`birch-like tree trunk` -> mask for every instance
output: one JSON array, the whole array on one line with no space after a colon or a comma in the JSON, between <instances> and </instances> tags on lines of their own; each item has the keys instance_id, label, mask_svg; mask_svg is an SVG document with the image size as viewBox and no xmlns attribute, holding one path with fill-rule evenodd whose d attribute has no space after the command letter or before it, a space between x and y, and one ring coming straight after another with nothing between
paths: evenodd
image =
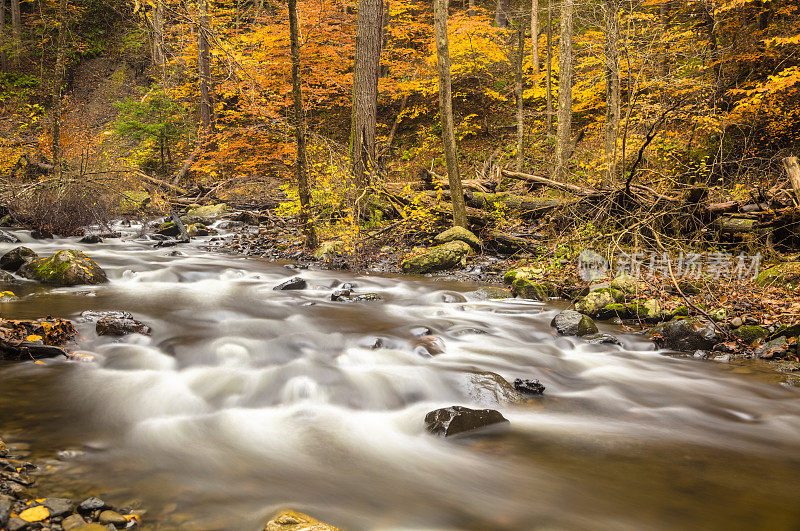
<instances>
[{"instance_id":1,"label":"birch-like tree trunk","mask_svg":"<svg viewBox=\"0 0 800 531\"><path fill-rule=\"evenodd\" d=\"M538 80L540 70L540 66L539 64L540 60L538 40L539 40L539 30L538 15L539 11L538 0L531 0L531 17L530 21L531 25L531 35L532 55L532 59L534 71L534 79Z\"/></svg>"},{"instance_id":2,"label":"birch-like tree trunk","mask_svg":"<svg viewBox=\"0 0 800 531\"><path fill-rule=\"evenodd\" d=\"M298 193L301 206L300 211L300 221L304 234L306 248L313 249L317 247L317 241L314 224L310 221L309 213L311 198L307 172L306 127L302 99L302 93L300 79L300 58L299 27L297 13L297 0L288 0L289 13L292 74L292 84L294 115L294 123L297 146L296 176L298 184Z\"/></svg>"},{"instance_id":3,"label":"birch-like tree trunk","mask_svg":"<svg viewBox=\"0 0 800 531\"><path fill-rule=\"evenodd\" d=\"M570 141L572 110L572 87L573 69L572 64L573 52L572 48L573 42L573 22L574 0L563 0L561 11L561 23L559 57L559 80L558 101L557 134L555 152L555 163L554 176L556 180L565 181L568 173L568 164L571 151Z\"/></svg>"},{"instance_id":4,"label":"birch-like tree trunk","mask_svg":"<svg viewBox=\"0 0 800 531\"><path fill-rule=\"evenodd\" d=\"M376 145L375 134L377 110L377 87L379 78L383 19L383 0L359 0L357 19L355 54L353 77L353 91L350 142L350 151L353 173L359 186L364 187L368 186L376 170Z\"/></svg>"},{"instance_id":5,"label":"birch-like tree trunk","mask_svg":"<svg viewBox=\"0 0 800 531\"><path fill-rule=\"evenodd\" d=\"M517 50L515 79L516 113L517 141L517 150L516 171L521 172L524 161L524 108L523 89L524 91L523 78L524 46L525 40L525 30L523 22L523 17L519 16L517 27Z\"/></svg>"},{"instance_id":6,"label":"birch-like tree trunk","mask_svg":"<svg viewBox=\"0 0 800 531\"><path fill-rule=\"evenodd\" d=\"M454 133L452 105L449 45L447 30L448 12L448 0L434 0L434 30L436 42L438 72L439 76L439 97L443 144L445 149L448 178L451 190L451 196L454 222L456 226L466 227L466 207L458 165L457 148Z\"/></svg>"},{"instance_id":7,"label":"birch-like tree trunk","mask_svg":"<svg viewBox=\"0 0 800 531\"><path fill-rule=\"evenodd\" d=\"M621 95L618 52L619 32L618 14L620 6L620 0L607 0L604 6L605 29L606 35L605 46L606 80L607 93L606 102L605 146L606 170L603 184L607 187L611 186L616 178L617 172L617 140L619 133L621 114Z\"/></svg>"}]
</instances>

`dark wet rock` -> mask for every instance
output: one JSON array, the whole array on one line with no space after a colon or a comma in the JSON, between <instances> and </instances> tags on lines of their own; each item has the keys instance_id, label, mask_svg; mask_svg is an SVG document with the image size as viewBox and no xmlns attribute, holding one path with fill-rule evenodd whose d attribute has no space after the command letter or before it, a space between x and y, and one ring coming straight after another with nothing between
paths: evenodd
<instances>
[{"instance_id":1,"label":"dark wet rock","mask_svg":"<svg viewBox=\"0 0 800 531\"><path fill-rule=\"evenodd\" d=\"M97 311L93 310L86 310L79 315L84 319L94 321L105 318L114 319L133 319L133 315L129 312L125 311L117 310Z\"/></svg>"},{"instance_id":2,"label":"dark wet rock","mask_svg":"<svg viewBox=\"0 0 800 531\"><path fill-rule=\"evenodd\" d=\"M616 337L610 334L601 333L597 333L584 336L581 338L586 342L592 344L608 344L621 345L620 340Z\"/></svg>"},{"instance_id":3,"label":"dark wet rock","mask_svg":"<svg viewBox=\"0 0 800 531\"><path fill-rule=\"evenodd\" d=\"M528 299L543 301L547 301L557 296L558 292L557 287L553 283L544 281L538 282L523 278L517 278L512 284L513 291L518 297Z\"/></svg>"},{"instance_id":4,"label":"dark wet rock","mask_svg":"<svg viewBox=\"0 0 800 531\"><path fill-rule=\"evenodd\" d=\"M3 284L9 284L18 283L19 281L10 273L9 272L0 270L0 283Z\"/></svg>"},{"instance_id":5,"label":"dark wet rock","mask_svg":"<svg viewBox=\"0 0 800 531\"><path fill-rule=\"evenodd\" d=\"M260 220L258 214L253 212L246 211L242 211L231 218L232 221L240 222L249 225L259 225Z\"/></svg>"},{"instance_id":6,"label":"dark wet rock","mask_svg":"<svg viewBox=\"0 0 800 531\"><path fill-rule=\"evenodd\" d=\"M350 289L340 289L334 291L331 296L331 300L335 302L365 302L382 300L382 295L375 293L368 293L356 294Z\"/></svg>"},{"instance_id":7,"label":"dark wet rock","mask_svg":"<svg viewBox=\"0 0 800 531\"><path fill-rule=\"evenodd\" d=\"M85 284L94 285L108 282L105 272L98 264L84 253L76 250L61 250L51 257L35 259L23 265L19 270L20 275L47 284L62 286L69 286Z\"/></svg>"},{"instance_id":8,"label":"dark wet rock","mask_svg":"<svg viewBox=\"0 0 800 531\"><path fill-rule=\"evenodd\" d=\"M78 243L89 244L96 244L103 243L103 239L98 235L86 235L78 241Z\"/></svg>"},{"instance_id":9,"label":"dark wet rock","mask_svg":"<svg viewBox=\"0 0 800 531\"><path fill-rule=\"evenodd\" d=\"M788 343L785 336L780 336L763 345L754 352L756 356L762 359L777 359L785 357L789 349Z\"/></svg>"},{"instance_id":10,"label":"dark wet rock","mask_svg":"<svg viewBox=\"0 0 800 531\"><path fill-rule=\"evenodd\" d=\"M504 288L493 286L485 286L467 294L471 298L479 300L489 300L513 298L514 294Z\"/></svg>"},{"instance_id":11,"label":"dark wet rock","mask_svg":"<svg viewBox=\"0 0 800 531\"><path fill-rule=\"evenodd\" d=\"M182 252L177 250L174 250L168 253L167 252L167 256L174 257L184 256L184 252L183 254Z\"/></svg>"},{"instance_id":12,"label":"dark wet rock","mask_svg":"<svg viewBox=\"0 0 800 531\"><path fill-rule=\"evenodd\" d=\"M212 231L207 227L202 224L198 223L196 224L192 224L187 226L186 228L188 236L192 237L199 236L206 236L210 235Z\"/></svg>"},{"instance_id":13,"label":"dark wet rock","mask_svg":"<svg viewBox=\"0 0 800 531\"><path fill-rule=\"evenodd\" d=\"M470 245L461 241L453 241L413 253L404 258L400 263L400 268L404 273L417 274L422 274L452 269L464 265L468 254L472 252Z\"/></svg>"},{"instance_id":14,"label":"dark wet rock","mask_svg":"<svg viewBox=\"0 0 800 531\"><path fill-rule=\"evenodd\" d=\"M277 285L272 289L276 291L297 290L303 290L307 288L307 282L303 278L299 277L294 277Z\"/></svg>"},{"instance_id":15,"label":"dark wet rock","mask_svg":"<svg viewBox=\"0 0 800 531\"><path fill-rule=\"evenodd\" d=\"M413 349L415 353L424 357L430 357L438 355L445 351L445 347L443 341L437 337L428 335L417 338L413 343Z\"/></svg>"},{"instance_id":16,"label":"dark wet rock","mask_svg":"<svg viewBox=\"0 0 800 531\"><path fill-rule=\"evenodd\" d=\"M71 513L75 507L75 505L71 500L63 498L46 498L42 504L49 510L52 517L62 516Z\"/></svg>"},{"instance_id":17,"label":"dark wet rock","mask_svg":"<svg viewBox=\"0 0 800 531\"><path fill-rule=\"evenodd\" d=\"M32 231L31 232L31 237L38 240L49 239L53 239L53 234L48 231L41 229L37 229Z\"/></svg>"},{"instance_id":18,"label":"dark wet rock","mask_svg":"<svg viewBox=\"0 0 800 531\"><path fill-rule=\"evenodd\" d=\"M0 359L13 360L24 360L48 358L62 356L66 357L68 353L61 347L49 345L45 345L40 341L0 340Z\"/></svg>"},{"instance_id":19,"label":"dark wet rock","mask_svg":"<svg viewBox=\"0 0 800 531\"><path fill-rule=\"evenodd\" d=\"M126 318L122 319L106 317L97 321L96 326L96 331L98 335L107 335L120 336L137 333L136 334L151 335L151 328L143 322L134 319Z\"/></svg>"},{"instance_id":20,"label":"dark wet rock","mask_svg":"<svg viewBox=\"0 0 800 531\"><path fill-rule=\"evenodd\" d=\"M597 327L591 318L578 312L571 310L564 310L555 316L550 323L551 327L555 328L559 335L572 336L582 336L590 334L594 334L598 332Z\"/></svg>"},{"instance_id":21,"label":"dark wet rock","mask_svg":"<svg viewBox=\"0 0 800 531\"><path fill-rule=\"evenodd\" d=\"M62 525L64 531L72 531L85 525L86 521L81 516L77 514L73 514L63 520Z\"/></svg>"},{"instance_id":22,"label":"dark wet rock","mask_svg":"<svg viewBox=\"0 0 800 531\"><path fill-rule=\"evenodd\" d=\"M183 240L170 239L166 240L160 241L153 245L154 248L164 248L178 246L176 245L189 243L189 240Z\"/></svg>"},{"instance_id":23,"label":"dark wet rock","mask_svg":"<svg viewBox=\"0 0 800 531\"><path fill-rule=\"evenodd\" d=\"M105 508L107 506L104 501L96 497L90 497L81 502L78 506L77 510L82 513L88 513Z\"/></svg>"},{"instance_id":24,"label":"dark wet rock","mask_svg":"<svg viewBox=\"0 0 800 531\"><path fill-rule=\"evenodd\" d=\"M104 524L111 524L118 527L124 527L127 525L127 521L124 516L114 511L110 510L105 510L100 513L98 519L99 523Z\"/></svg>"},{"instance_id":25,"label":"dark wet rock","mask_svg":"<svg viewBox=\"0 0 800 531\"><path fill-rule=\"evenodd\" d=\"M767 339L770 340L780 337L800 337L800 323L796 323L790 326L782 325L776 329L773 333L771 333Z\"/></svg>"},{"instance_id":26,"label":"dark wet rock","mask_svg":"<svg viewBox=\"0 0 800 531\"><path fill-rule=\"evenodd\" d=\"M4 495L0 495L0 529L6 526L10 517L11 509L15 501L11 497Z\"/></svg>"},{"instance_id":27,"label":"dark wet rock","mask_svg":"<svg viewBox=\"0 0 800 531\"><path fill-rule=\"evenodd\" d=\"M516 390L522 393L532 395L541 395L545 390L545 386L537 379L522 379L518 378L514 380L513 386Z\"/></svg>"},{"instance_id":28,"label":"dark wet rock","mask_svg":"<svg viewBox=\"0 0 800 531\"><path fill-rule=\"evenodd\" d=\"M732 332L732 335L747 344L752 343L757 340L766 338L769 334L765 328L755 325L741 325Z\"/></svg>"},{"instance_id":29,"label":"dark wet rock","mask_svg":"<svg viewBox=\"0 0 800 531\"><path fill-rule=\"evenodd\" d=\"M461 241L471 246L472 248L477 250L481 248L481 242L478 237L466 228L458 226L455 226L435 236L434 241L438 244L442 244L454 241Z\"/></svg>"},{"instance_id":30,"label":"dark wet rock","mask_svg":"<svg viewBox=\"0 0 800 531\"><path fill-rule=\"evenodd\" d=\"M156 231L156 234L169 237L175 237L180 235L181 233L179 226L173 222L167 222L160 225Z\"/></svg>"},{"instance_id":31,"label":"dark wet rock","mask_svg":"<svg viewBox=\"0 0 800 531\"><path fill-rule=\"evenodd\" d=\"M649 330L649 334L658 347L671 350L687 352L693 352L697 350L709 350L724 339L711 322L704 322L690 318L676 318L670 321L662 323Z\"/></svg>"},{"instance_id":32,"label":"dark wet rock","mask_svg":"<svg viewBox=\"0 0 800 531\"><path fill-rule=\"evenodd\" d=\"M476 410L456 405L450 407L438 409L430 412L425 416L425 426L427 431L435 435L447 437L463 433L472 432L496 425L507 424L508 422L499 411L488 409Z\"/></svg>"},{"instance_id":33,"label":"dark wet rock","mask_svg":"<svg viewBox=\"0 0 800 531\"><path fill-rule=\"evenodd\" d=\"M22 241L18 237L8 232L0 230L0 243L19 243Z\"/></svg>"},{"instance_id":34,"label":"dark wet rock","mask_svg":"<svg viewBox=\"0 0 800 531\"><path fill-rule=\"evenodd\" d=\"M7 271L17 271L21 266L34 259L38 258L38 255L32 250L24 246L20 246L13 249L4 254L0 259L0 268Z\"/></svg>"},{"instance_id":35,"label":"dark wet rock","mask_svg":"<svg viewBox=\"0 0 800 531\"><path fill-rule=\"evenodd\" d=\"M537 281L542 279L544 274L544 269L530 266L523 266L506 272L503 276L503 282L506 284L513 284L514 281L518 279L525 279Z\"/></svg>"}]
</instances>

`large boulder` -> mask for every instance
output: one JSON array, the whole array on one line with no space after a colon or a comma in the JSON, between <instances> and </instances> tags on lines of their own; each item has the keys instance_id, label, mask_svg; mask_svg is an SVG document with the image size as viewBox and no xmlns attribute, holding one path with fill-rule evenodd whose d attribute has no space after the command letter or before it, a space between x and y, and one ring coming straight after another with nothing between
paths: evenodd
<instances>
[{"instance_id":1,"label":"large boulder","mask_svg":"<svg viewBox=\"0 0 800 531\"><path fill-rule=\"evenodd\" d=\"M400 264L401 269L404 273L417 274L421 274L452 269L464 265L466 256L470 253L472 249L467 243L460 241L452 241L447 243L426 249L420 252L414 253L404 258Z\"/></svg>"},{"instance_id":2,"label":"large boulder","mask_svg":"<svg viewBox=\"0 0 800 531\"><path fill-rule=\"evenodd\" d=\"M220 218L228 212L227 204L221 203L215 205L201 206L187 210L186 217L193 220L199 220L203 222L208 222L216 220Z\"/></svg>"},{"instance_id":3,"label":"large boulder","mask_svg":"<svg viewBox=\"0 0 800 531\"><path fill-rule=\"evenodd\" d=\"M477 250L481 248L481 242L478 237L466 228L458 226L455 226L435 236L434 241L438 244L447 243L453 241L462 241L468 244L473 248Z\"/></svg>"},{"instance_id":4,"label":"large boulder","mask_svg":"<svg viewBox=\"0 0 800 531\"><path fill-rule=\"evenodd\" d=\"M724 336L709 322L704 322L691 318L675 318L670 321L662 323L650 329L649 333L654 342L660 347L670 350L692 352L698 350L708 350L718 343L724 340Z\"/></svg>"},{"instance_id":5,"label":"large boulder","mask_svg":"<svg viewBox=\"0 0 800 531\"><path fill-rule=\"evenodd\" d=\"M335 527L317 520L312 517L305 514L289 510L285 510L274 516L266 525L263 531L340 531Z\"/></svg>"},{"instance_id":6,"label":"large boulder","mask_svg":"<svg viewBox=\"0 0 800 531\"><path fill-rule=\"evenodd\" d=\"M605 307L611 304L624 301L624 293L620 290L612 288L601 288L593 291L578 300L575 305L575 310L586 315L595 316L602 312Z\"/></svg>"},{"instance_id":7,"label":"large boulder","mask_svg":"<svg viewBox=\"0 0 800 531\"><path fill-rule=\"evenodd\" d=\"M23 265L19 270L19 275L47 284L59 286L69 286L85 284L95 285L109 282L103 269L83 252L75 250L61 250L51 257L35 259Z\"/></svg>"},{"instance_id":8,"label":"large boulder","mask_svg":"<svg viewBox=\"0 0 800 531\"><path fill-rule=\"evenodd\" d=\"M660 302L656 299L648 299L644 301L635 301L627 305L628 314L632 317L650 321L660 321L663 315Z\"/></svg>"},{"instance_id":9,"label":"large boulder","mask_svg":"<svg viewBox=\"0 0 800 531\"><path fill-rule=\"evenodd\" d=\"M541 301L547 301L552 298L557 296L558 292L557 288L553 283L544 281L540 282L536 282L525 278L516 278L512 284L513 291L519 298L531 299Z\"/></svg>"},{"instance_id":10,"label":"large boulder","mask_svg":"<svg viewBox=\"0 0 800 531\"><path fill-rule=\"evenodd\" d=\"M0 230L0 242L5 243L19 243L22 241L18 237L8 232Z\"/></svg>"},{"instance_id":11,"label":"large boulder","mask_svg":"<svg viewBox=\"0 0 800 531\"><path fill-rule=\"evenodd\" d=\"M13 249L4 254L0 259L0 268L7 271L17 271L21 266L30 261L39 257L33 250L23 246L21 246Z\"/></svg>"},{"instance_id":12,"label":"large boulder","mask_svg":"<svg viewBox=\"0 0 800 531\"><path fill-rule=\"evenodd\" d=\"M476 410L457 405L432 411L425 416L426 430L435 435L446 437L468 432L484 429L490 426L509 423L497 410L487 409Z\"/></svg>"},{"instance_id":13,"label":"large boulder","mask_svg":"<svg viewBox=\"0 0 800 531\"><path fill-rule=\"evenodd\" d=\"M551 326L556 329L558 335L571 336L581 336L598 333L598 328L590 317L573 310L564 310L555 316L551 322Z\"/></svg>"}]
</instances>

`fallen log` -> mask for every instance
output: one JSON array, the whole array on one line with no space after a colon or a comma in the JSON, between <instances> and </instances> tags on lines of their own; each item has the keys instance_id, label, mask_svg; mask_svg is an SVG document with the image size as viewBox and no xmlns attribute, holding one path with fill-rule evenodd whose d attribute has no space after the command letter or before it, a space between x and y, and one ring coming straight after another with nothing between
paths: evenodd
<instances>
[{"instance_id":1,"label":"fallen log","mask_svg":"<svg viewBox=\"0 0 800 531\"><path fill-rule=\"evenodd\" d=\"M150 176L143 172L139 171L135 171L134 174L148 182L155 185L160 188L182 195L187 195L188 191L185 189L155 178Z\"/></svg>"},{"instance_id":2,"label":"fallen log","mask_svg":"<svg viewBox=\"0 0 800 531\"><path fill-rule=\"evenodd\" d=\"M18 360L37 359L55 357L60 355L67 356L67 352L61 347L46 345L37 342L0 339L0 359L13 360Z\"/></svg>"},{"instance_id":3,"label":"fallen log","mask_svg":"<svg viewBox=\"0 0 800 531\"><path fill-rule=\"evenodd\" d=\"M520 250L532 252L535 251L536 247L539 243L538 239L525 238L517 235L509 234L493 229L483 231L482 235L485 245L498 251L510 254Z\"/></svg>"},{"instance_id":4,"label":"fallen log","mask_svg":"<svg viewBox=\"0 0 800 531\"><path fill-rule=\"evenodd\" d=\"M514 179L541 184L546 186L552 188L568 192L574 195L589 197L601 197L606 195L608 191L602 191L591 188L584 188L573 184L557 182L547 178L502 169L500 172L502 176Z\"/></svg>"},{"instance_id":5,"label":"fallen log","mask_svg":"<svg viewBox=\"0 0 800 531\"><path fill-rule=\"evenodd\" d=\"M789 182L794 193L794 199L796 204L800 204L800 166L797 157L793 156L783 158L783 164L788 176Z\"/></svg>"}]
</instances>

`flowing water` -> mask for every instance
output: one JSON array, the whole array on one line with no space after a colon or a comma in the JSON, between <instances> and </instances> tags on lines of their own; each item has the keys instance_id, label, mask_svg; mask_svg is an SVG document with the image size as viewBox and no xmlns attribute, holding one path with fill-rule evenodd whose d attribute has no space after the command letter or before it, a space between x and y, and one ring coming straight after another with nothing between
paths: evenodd
<instances>
[{"instance_id":1,"label":"flowing water","mask_svg":"<svg viewBox=\"0 0 800 531\"><path fill-rule=\"evenodd\" d=\"M92 364L47 359L47 366L13 362L0 365L0 433L49 466L37 485L48 495L100 496L117 506L138 505L147 509L146 522L154 529L258 529L279 508L293 508L348 529L800 529L800 393L753 368L666 356L636 335L621 335L624 346L591 346L574 339L555 338L548 326L557 306L518 300L481 301L471 284L400 277L291 270L283 265L201 251L195 244L180 247L181 256L132 238L82 246L73 239L36 242L21 234L27 245L44 255L66 247L84 249L104 267L112 282L98 287L46 288L30 283L17 288L24 300L1 306L3 317L34 318L51 315L78 321L80 349L96 356ZM499 409L511 422L508 432L479 438L441 439L424 432L425 412L456 404ZM153 327L152 337L98 338L92 322L79 318L83 310L127 310ZM503 390L485 370L513 378L539 378L547 388L544 397L521 405L503 401ZM358 291L381 293L383 301L355 303L331 302L330 292L342 282L356 282ZM273 291L273 286L298 273L309 281L309 290ZM425 345L444 350L431 358Z\"/></svg>"}]
</instances>

